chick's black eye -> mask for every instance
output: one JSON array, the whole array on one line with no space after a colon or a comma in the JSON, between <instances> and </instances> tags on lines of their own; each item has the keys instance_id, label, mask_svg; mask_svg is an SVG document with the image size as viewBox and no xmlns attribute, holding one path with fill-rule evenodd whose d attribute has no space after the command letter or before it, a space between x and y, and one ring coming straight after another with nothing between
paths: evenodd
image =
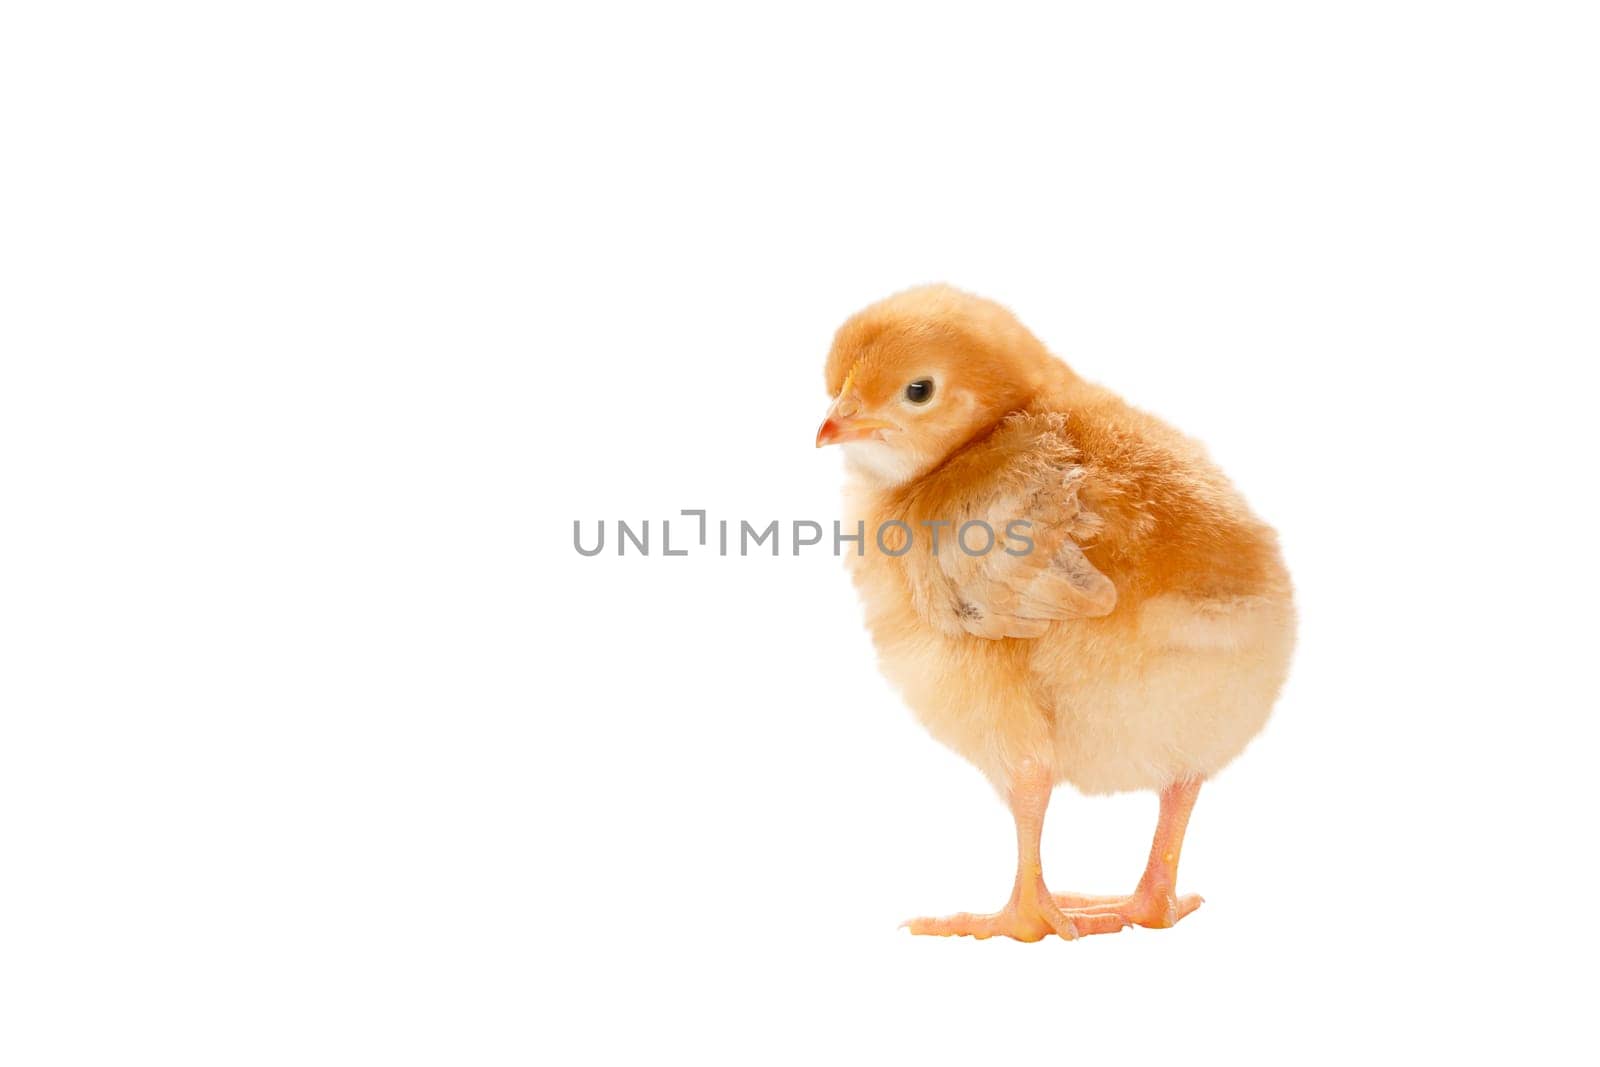
<instances>
[{"instance_id":1,"label":"chick's black eye","mask_svg":"<svg viewBox=\"0 0 1600 1067\"><path fill-rule=\"evenodd\" d=\"M932 398L934 388L931 379L924 378L912 382L905 388L905 396L908 401L914 404L923 404Z\"/></svg>"}]
</instances>

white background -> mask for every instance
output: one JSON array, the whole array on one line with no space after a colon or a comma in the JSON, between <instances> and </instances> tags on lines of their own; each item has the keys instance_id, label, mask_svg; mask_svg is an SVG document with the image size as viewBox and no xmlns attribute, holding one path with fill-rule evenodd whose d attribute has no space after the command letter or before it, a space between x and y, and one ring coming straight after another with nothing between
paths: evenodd
<instances>
[{"instance_id":1,"label":"white background","mask_svg":"<svg viewBox=\"0 0 1600 1067\"><path fill-rule=\"evenodd\" d=\"M567 9L452 4L90 5L10 4L0 22L0 626L0 1058L9 1064L752 1062L1287 1062L1354 1056L1579 1058L1594 1053L1593 368L1597 352L1597 33L1586 5L1409 3L866 7ZM832 555L661 558L660 520L692 507L735 522L837 517L838 456L812 449L831 330L865 302L930 279L1001 298L1077 369L1200 437L1282 535L1303 610L1300 653L1275 719L1243 758L1200 795L1181 878L1209 902L1174 930L1030 945L910 938L901 919L1003 903L1013 864L1010 819L977 773L927 738L877 673L849 582ZM1155 819L1151 796L1085 799L1063 789L1046 826L1045 872L1059 890L1131 889ZM653 520L651 557L577 556L572 521Z\"/></svg>"}]
</instances>

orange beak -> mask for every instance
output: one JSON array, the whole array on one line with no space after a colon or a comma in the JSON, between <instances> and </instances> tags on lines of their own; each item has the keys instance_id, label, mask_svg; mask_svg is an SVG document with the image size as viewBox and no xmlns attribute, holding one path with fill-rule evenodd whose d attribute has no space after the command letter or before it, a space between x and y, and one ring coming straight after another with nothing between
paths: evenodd
<instances>
[{"instance_id":1,"label":"orange beak","mask_svg":"<svg viewBox=\"0 0 1600 1067\"><path fill-rule=\"evenodd\" d=\"M894 424L882 420L856 416L841 417L830 413L819 429L816 438L816 447L820 448L828 445L877 438L881 439L881 431L893 428Z\"/></svg>"}]
</instances>

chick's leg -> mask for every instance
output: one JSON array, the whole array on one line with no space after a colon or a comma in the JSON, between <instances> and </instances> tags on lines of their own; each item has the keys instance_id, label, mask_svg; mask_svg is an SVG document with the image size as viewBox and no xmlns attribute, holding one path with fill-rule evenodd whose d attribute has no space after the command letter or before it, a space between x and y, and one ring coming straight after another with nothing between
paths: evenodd
<instances>
[{"instance_id":1,"label":"chick's leg","mask_svg":"<svg viewBox=\"0 0 1600 1067\"><path fill-rule=\"evenodd\" d=\"M1068 919L1045 886L1040 859L1040 840L1044 817L1053 785L1043 766L1030 759L1019 766L1009 790L1009 801L1017 829L1018 861L1013 893L1003 910L990 914L961 913L940 918L916 918L904 924L913 934L984 937L1003 936L1033 943L1052 933L1071 940L1081 934L1119 929L1123 921L1114 914L1085 915L1082 920Z\"/></svg>"},{"instance_id":2,"label":"chick's leg","mask_svg":"<svg viewBox=\"0 0 1600 1067\"><path fill-rule=\"evenodd\" d=\"M1104 897L1058 894L1053 899L1080 928L1089 923L1091 932L1099 932L1106 916L1116 917L1120 925L1131 924L1156 928L1171 927L1204 903L1199 895L1177 897L1176 892L1177 869L1186 827L1200 787L1199 778L1174 783L1161 793L1159 819L1146 868L1134 893L1124 897Z\"/></svg>"}]
</instances>

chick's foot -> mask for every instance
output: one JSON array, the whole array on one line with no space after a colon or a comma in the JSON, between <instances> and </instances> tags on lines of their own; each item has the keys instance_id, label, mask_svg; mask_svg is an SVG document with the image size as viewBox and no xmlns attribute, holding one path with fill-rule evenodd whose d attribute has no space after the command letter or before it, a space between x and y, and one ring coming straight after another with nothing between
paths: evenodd
<instances>
[{"instance_id":1,"label":"chick's foot","mask_svg":"<svg viewBox=\"0 0 1600 1067\"><path fill-rule=\"evenodd\" d=\"M941 918L917 918L902 924L914 935L969 936L981 939L1003 936L1026 942L1036 942L1053 933L1069 941L1085 934L1113 932L1125 924L1123 917L1114 912L1096 912L1069 917L1056 902L1044 883L1039 848L1043 822L1052 787L1052 779L1042 762L1031 758L1021 761L1013 773L1008 794L1017 832L1018 862L1011 896L1003 910L990 914L961 913Z\"/></svg>"},{"instance_id":2,"label":"chick's foot","mask_svg":"<svg viewBox=\"0 0 1600 1067\"><path fill-rule=\"evenodd\" d=\"M917 918L903 924L913 935L968 936L980 939L1002 936L1025 942L1036 942L1051 934L1070 940L1089 933L1112 932L1123 925L1122 919L1114 913L1096 913L1070 917L1062 910L1040 880L1030 886L1019 886L1001 912L986 914L960 913L948 916Z\"/></svg>"},{"instance_id":3,"label":"chick's foot","mask_svg":"<svg viewBox=\"0 0 1600 1067\"><path fill-rule=\"evenodd\" d=\"M1201 896L1192 894L1180 897L1169 891L1141 890L1125 897L1054 894L1053 901L1068 918L1082 929L1086 924L1092 928L1084 932L1112 932L1100 928L1106 926L1106 916L1118 920L1115 930L1129 924L1149 928L1168 928L1196 910L1204 902Z\"/></svg>"},{"instance_id":4,"label":"chick's foot","mask_svg":"<svg viewBox=\"0 0 1600 1067\"><path fill-rule=\"evenodd\" d=\"M1052 900L1071 921L1087 932L1101 932L1108 915L1121 925L1136 925L1149 928L1168 928L1196 910L1204 901L1199 895L1178 896L1175 891L1179 857L1189 818L1201 784L1197 778L1174 782L1160 794L1160 813L1146 869L1134 893L1123 897L1112 897L1057 894Z\"/></svg>"}]
</instances>

